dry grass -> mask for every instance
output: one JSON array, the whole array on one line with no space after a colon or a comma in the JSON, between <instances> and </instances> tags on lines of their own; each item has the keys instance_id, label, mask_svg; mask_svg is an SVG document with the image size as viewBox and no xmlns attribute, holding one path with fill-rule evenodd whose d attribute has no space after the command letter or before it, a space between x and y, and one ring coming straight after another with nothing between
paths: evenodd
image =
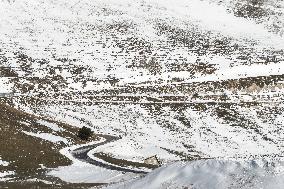
<instances>
[{"instance_id":1,"label":"dry grass","mask_svg":"<svg viewBox=\"0 0 284 189\"><path fill-rule=\"evenodd\" d=\"M24 181L30 178L41 178L46 179L44 174L47 170L47 168L55 168L59 166L71 165L71 161L61 154L58 151L67 145L63 143L54 143L38 138L24 134L22 131L37 132L43 132L48 133L66 138L73 144L84 143L76 135L78 129L69 125L38 117L13 108L4 103L0 103L0 153L1 159L11 163L7 166L0 166L0 171L15 171L13 182L5 183L0 183L0 188L9 184L9 188L30 188L29 185L44 187L42 184L38 183L33 184L31 183L19 183L19 181ZM60 127L65 130L56 132L45 126L36 122L41 119L55 123ZM68 184L59 180L60 184ZM94 137L90 140L95 140L95 135ZM80 188L79 185L75 188Z\"/></svg>"},{"instance_id":2,"label":"dry grass","mask_svg":"<svg viewBox=\"0 0 284 189\"><path fill-rule=\"evenodd\" d=\"M94 156L99 158L100 159L101 159L112 164L117 165L124 167L128 167L129 166L137 168L145 168L154 169L160 167L156 165L154 165L143 163L130 161L122 159L118 159L110 156L110 155L103 153L95 153Z\"/></svg>"},{"instance_id":3,"label":"dry grass","mask_svg":"<svg viewBox=\"0 0 284 189\"><path fill-rule=\"evenodd\" d=\"M0 137L1 155L2 159L10 162L9 166L4 169L15 170L17 175L21 178L29 177L30 175L39 173L40 163L49 168L56 167L62 165L67 165L71 162L65 157L59 153L59 149L63 146L59 144L55 145L53 143L37 138L29 136L23 133L22 134L22 130L33 130L37 128L31 128L24 124L19 123L19 121L23 121L32 123L36 121L36 117L17 110L8 106L4 104L0 104L0 122L1 128Z\"/></svg>"}]
</instances>

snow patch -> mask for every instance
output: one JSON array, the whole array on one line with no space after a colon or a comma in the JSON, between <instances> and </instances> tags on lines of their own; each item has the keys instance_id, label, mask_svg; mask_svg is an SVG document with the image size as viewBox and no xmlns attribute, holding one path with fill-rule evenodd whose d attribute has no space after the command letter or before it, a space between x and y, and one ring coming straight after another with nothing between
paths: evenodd
<instances>
[{"instance_id":1,"label":"snow patch","mask_svg":"<svg viewBox=\"0 0 284 189\"><path fill-rule=\"evenodd\" d=\"M10 81L9 78L1 77L0 78L0 87L1 85L0 90L0 97L4 95L10 95L12 93L12 89L13 85L8 81Z\"/></svg>"},{"instance_id":2,"label":"snow patch","mask_svg":"<svg viewBox=\"0 0 284 189\"><path fill-rule=\"evenodd\" d=\"M54 131L64 131L64 129L59 127L56 123L52 123L44 120L39 120L36 122L42 125L46 126Z\"/></svg>"},{"instance_id":3,"label":"snow patch","mask_svg":"<svg viewBox=\"0 0 284 189\"><path fill-rule=\"evenodd\" d=\"M11 176L15 174L15 172L13 171L3 171L5 172L0 172L0 181L6 181L10 180L9 176Z\"/></svg>"},{"instance_id":4,"label":"snow patch","mask_svg":"<svg viewBox=\"0 0 284 189\"><path fill-rule=\"evenodd\" d=\"M0 156L0 166L8 166L9 164L9 162L2 160Z\"/></svg>"},{"instance_id":5,"label":"snow patch","mask_svg":"<svg viewBox=\"0 0 284 189\"><path fill-rule=\"evenodd\" d=\"M68 144L68 140L65 138L58 136L48 133L34 133L30 132L24 131L22 132L28 135L43 139L44 140L46 140L54 143L61 142L65 142L63 143Z\"/></svg>"},{"instance_id":6,"label":"snow patch","mask_svg":"<svg viewBox=\"0 0 284 189\"><path fill-rule=\"evenodd\" d=\"M200 160L193 162L178 162L170 164L155 170L143 178L126 183L110 186L106 188L113 189L129 189L140 188L142 189L147 188L158 189L167 188L172 189L185 188L187 187L197 189L225 189L232 188L246 189L250 188L273 189L282 189L284 186L284 172L278 173L275 170L276 162L258 161L241 162L225 160ZM278 162L276 167L284 167L284 162Z\"/></svg>"}]
</instances>

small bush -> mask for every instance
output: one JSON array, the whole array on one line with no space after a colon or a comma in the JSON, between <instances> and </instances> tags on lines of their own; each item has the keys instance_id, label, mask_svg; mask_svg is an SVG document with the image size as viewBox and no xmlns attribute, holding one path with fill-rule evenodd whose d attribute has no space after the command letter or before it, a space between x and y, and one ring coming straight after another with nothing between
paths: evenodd
<instances>
[{"instance_id":1,"label":"small bush","mask_svg":"<svg viewBox=\"0 0 284 189\"><path fill-rule=\"evenodd\" d=\"M83 140L87 140L91 137L93 133L91 129L84 126L83 127L79 129L77 136L81 139Z\"/></svg>"},{"instance_id":2,"label":"small bush","mask_svg":"<svg viewBox=\"0 0 284 189\"><path fill-rule=\"evenodd\" d=\"M193 99L199 98L199 94L198 93L194 93L192 96Z\"/></svg>"}]
</instances>

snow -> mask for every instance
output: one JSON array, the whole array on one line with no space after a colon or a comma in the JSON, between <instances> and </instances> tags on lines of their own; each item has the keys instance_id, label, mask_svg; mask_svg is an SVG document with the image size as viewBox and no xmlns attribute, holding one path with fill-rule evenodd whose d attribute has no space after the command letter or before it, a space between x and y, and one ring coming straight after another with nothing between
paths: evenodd
<instances>
[{"instance_id":1,"label":"snow","mask_svg":"<svg viewBox=\"0 0 284 189\"><path fill-rule=\"evenodd\" d=\"M0 181L6 181L10 180L9 176L11 176L15 174L15 172L13 171L7 171L1 172L0 170Z\"/></svg>"},{"instance_id":2,"label":"snow","mask_svg":"<svg viewBox=\"0 0 284 189\"><path fill-rule=\"evenodd\" d=\"M170 160L178 160L180 158L161 149L161 147L166 148L183 150L185 148L178 142L180 138L174 136L170 130L160 127L150 115L142 108L137 105L130 105L126 107L110 106L86 106L76 107L76 111L74 113L71 106L59 108L57 107L49 107L48 110L43 110L52 117L56 114L56 119L74 125L86 126L94 128L95 133L103 133L118 136L122 136L122 139L116 141L96 148L95 152L110 152L119 158L137 161L141 161L150 156L157 155L163 159L166 162ZM134 122L130 122L129 120L133 120Z\"/></svg>"},{"instance_id":3,"label":"snow","mask_svg":"<svg viewBox=\"0 0 284 189\"><path fill-rule=\"evenodd\" d=\"M71 160L72 160L73 164L79 164L77 165L83 164L81 165L86 165L86 163L80 161L73 157L71 153L69 153L73 151L71 150L74 150L80 147L91 145L103 142L106 140L103 138L99 138L99 140L97 141L92 142L85 144L75 145L69 146L71 147L66 147L60 150L61 155L62 154Z\"/></svg>"},{"instance_id":4,"label":"snow","mask_svg":"<svg viewBox=\"0 0 284 189\"><path fill-rule=\"evenodd\" d=\"M25 121L18 121L18 123L28 126L30 126L30 123L29 123Z\"/></svg>"},{"instance_id":5,"label":"snow","mask_svg":"<svg viewBox=\"0 0 284 189\"><path fill-rule=\"evenodd\" d=\"M48 133L36 133L24 131L22 132L28 135L43 139L44 140L46 140L53 143L64 142L66 144L68 144L69 143L67 139L62 137L58 136Z\"/></svg>"},{"instance_id":6,"label":"snow","mask_svg":"<svg viewBox=\"0 0 284 189\"><path fill-rule=\"evenodd\" d=\"M72 64L88 67L88 72L83 72L84 77L105 79L109 75L120 79L121 85L133 82L137 83L148 81L166 80L176 77L184 78L189 82L193 74L186 72L182 73L174 72L164 72L159 75L151 75L146 69L126 69L127 65L137 57L137 52L125 53L115 45L136 35L140 39L152 44L152 54L147 58L165 55L164 59L158 59L162 66L172 60L181 58L186 59L190 63L194 63L198 59L205 62L222 65L216 74L211 79L222 79L239 77L244 71L243 77L251 75L262 75L263 70L267 73L270 69L274 73L281 74L284 69L277 71L279 67L283 67L283 62L273 66L258 65L250 70L250 66L241 66L242 62L235 57L244 54L238 51L231 55L208 54L198 56L194 53L190 53L185 47L178 47L167 50L167 37L159 34L155 26L159 21L174 27L196 32L198 34L210 35L206 37L219 39L228 38L234 43L252 49L251 55L265 54L267 49L274 51L283 50L284 39L282 34L273 32L268 27L269 23L234 16L228 9L231 3L227 1L223 3L211 1L192 0L188 1L179 0L173 5L171 0L143 0L120 0L94 1L84 0L79 2L74 0L68 1L34 1L20 0L14 3L0 2L0 8L3 13L0 21L2 41L7 52L19 51L30 56L35 59L47 59L50 66L56 66L65 64L53 59L51 55L78 60ZM89 81L84 90L81 83L69 78L68 89L81 91L94 89L111 88L109 84L103 84ZM111 30L101 31L97 28L106 29L108 25L112 25L118 23L129 23L129 27L126 33L116 32L113 38ZM44 77L47 73L36 62L32 64L34 76ZM73 77L70 70L64 69L56 72L66 78ZM15 62L11 56L10 66L20 66ZM281 7L279 2L274 3L274 7ZM274 18L280 22L283 15ZM110 64L113 69L106 71ZM105 10L109 13L103 14L101 10ZM227 68L232 63L234 68ZM199 78L199 74L194 75ZM7 54L8 57L13 55Z\"/></svg>"},{"instance_id":7,"label":"snow","mask_svg":"<svg viewBox=\"0 0 284 189\"><path fill-rule=\"evenodd\" d=\"M10 94L12 91L12 86L14 86L10 83L8 82L10 81L9 78L0 77L0 87L1 85L0 92L0 97L2 92L4 95L5 93Z\"/></svg>"},{"instance_id":8,"label":"snow","mask_svg":"<svg viewBox=\"0 0 284 189\"><path fill-rule=\"evenodd\" d=\"M211 116L209 112L204 112L198 113L189 109L186 114L186 115L191 117L191 123L194 129L194 133L191 137L191 140L194 144L197 150L209 155L211 157L227 157L255 155L272 154L276 154L280 152L279 146L272 142L263 140L262 137L253 132L246 128L243 128L241 125L233 127L229 126L230 125L220 123L220 119L215 116ZM251 111L253 111L253 108L249 110L244 108L241 108L237 111L246 115L246 116L250 116ZM252 120L254 121L260 119L253 116ZM262 131L262 129L266 130L266 127L259 127ZM210 132L203 132L207 129L210 129ZM279 136L276 140L281 140ZM250 113L246 114L246 111ZM263 124L261 120L261 124L259 125Z\"/></svg>"},{"instance_id":9,"label":"snow","mask_svg":"<svg viewBox=\"0 0 284 189\"><path fill-rule=\"evenodd\" d=\"M56 123L52 123L48 121L43 120L39 120L36 122L47 127L53 130L54 131L64 131L64 129L59 127Z\"/></svg>"},{"instance_id":10,"label":"snow","mask_svg":"<svg viewBox=\"0 0 284 189\"><path fill-rule=\"evenodd\" d=\"M261 19L250 19L235 16L231 7L235 2L228 0L221 1L211 0L100 0L93 1L86 0L18 0L13 2L0 1L0 34L1 54L9 60L0 64L11 68L19 74L19 84L29 84L29 77L50 78L49 68L54 69L56 74L63 77L63 82L55 81L39 90L36 83L34 91L29 91L30 95L42 92L51 96L48 100L54 103L40 106L34 104L37 113L80 127L84 126L91 127L97 133L122 136L122 139L96 148L92 152L111 153L114 157L141 162L145 158L156 154L165 163L182 159L187 157L218 158L261 156L283 155L283 146L278 144L283 142L283 113L278 113L268 121L256 113L265 109L264 103L258 107L229 107L239 114L238 118L254 124L244 126L240 120L236 120L233 126L216 115L216 107L210 107L204 111L198 111L190 106L176 111L171 107L145 105L84 105L91 100L80 96L69 96L72 101L81 105L58 105L66 100L52 98L51 86L64 85L57 93L81 92L90 91L98 93L102 90L131 85L142 87L155 83L167 84L176 77L186 83L221 80L273 75L280 75L284 73L283 51L284 46L283 27L283 2L276 1L268 5L269 9L281 13ZM115 182L134 176L76 162L71 166L58 168L51 173L69 182ZM167 35L176 35L169 30L162 34L158 24L164 24L182 33L179 37L188 32L194 34L197 38L223 41L224 39L229 41L228 49L236 45L244 50L235 50L228 54L206 52L204 55L193 52L183 44L174 46ZM213 65L217 70L212 74L192 73L188 71L167 71L167 64L184 62L190 65L198 61ZM143 62L149 63L152 58L156 58L161 67L161 74L154 75L144 68L129 68L130 63ZM139 56L140 49L126 50L118 47L120 43L127 49L132 46L128 43L131 38L150 46L150 53L144 58ZM27 134L55 143L61 141L67 144L69 140L49 133L35 133L23 131ZM14 53L22 53L35 60L30 66L31 74L21 69L22 63ZM0 93L8 93L13 91L13 83L10 83L10 78L0 78ZM194 168L190 165L178 163L172 165L173 173L182 178L177 172L178 168L185 169L184 175ZM223 167L212 161L212 168L210 162L203 162L205 167L217 175L210 175L217 182L219 178L214 168ZM40 120L38 123L55 131L63 131L56 123ZM259 57L267 57L275 54L278 56L279 62L267 62ZM73 74L72 66L81 66L86 69L82 74ZM243 164L223 162L219 162L239 170L243 169ZM29 108L14 99L14 104L23 110L33 113ZM119 78L118 86L114 86L106 80L110 77ZM179 181L185 184L195 184L199 187L206 187L190 179ZM116 25L130 25L124 32L117 31ZM280 25L279 32L272 31L275 24ZM253 56L247 60L240 60L238 56ZM46 65L41 65L38 60L46 60ZM248 96L242 96L243 100L253 100ZM161 184L153 181L153 187ZM67 58L67 63L58 59ZM228 175L231 170L227 170L223 175ZM208 183L203 180L205 184L218 185L215 183ZM202 161L193 165L203 165ZM206 175L205 170L197 169ZM179 95L188 95L178 91ZM160 170L169 171L165 167ZM182 119L189 121L185 124ZM66 151L65 156L70 157ZM86 82L85 88L82 82ZM283 107L282 103L278 106Z\"/></svg>"},{"instance_id":11,"label":"snow","mask_svg":"<svg viewBox=\"0 0 284 189\"><path fill-rule=\"evenodd\" d=\"M138 175L133 173L125 173L118 171L110 170L100 167L92 165L89 164L78 160L73 157L70 152L75 149L86 145L90 145L102 142L106 139L101 138L99 141L92 142L84 145L74 145L70 147L67 147L61 150L60 152L71 160L72 160L72 165L59 167L50 171L48 174L49 175L57 177L63 180L64 181L72 183L110 183L119 182L135 178L140 175Z\"/></svg>"},{"instance_id":12,"label":"snow","mask_svg":"<svg viewBox=\"0 0 284 189\"><path fill-rule=\"evenodd\" d=\"M163 159L164 161L171 160L179 160L180 158L175 155L171 154L170 154L165 150L162 149L158 146L156 146L151 143L147 142L143 142L143 147L140 143L140 148L137 148L137 142L135 141L131 141L131 139L127 137L123 137L123 139L121 139L112 143L109 143L98 147L89 152L91 153L90 154L98 153L102 152L107 154L111 154L115 157L119 159L121 159L143 163L144 159L158 154L158 157Z\"/></svg>"},{"instance_id":13,"label":"snow","mask_svg":"<svg viewBox=\"0 0 284 189\"><path fill-rule=\"evenodd\" d=\"M64 122L77 126L86 126L94 128L95 133L109 134L122 137L122 139L113 142L96 148L93 152L102 152L109 153L118 158L136 161L141 161L150 156L156 155L160 158L162 162L167 162L177 160L184 158L168 152L170 151L174 152L176 151L190 157L196 155L206 158L229 157L241 157L246 158L252 156L256 156L282 154L283 147L277 143L283 141L283 128L281 124L284 114L280 112L276 119L271 120L271 123L265 122L266 120L255 113L265 110L269 104L263 104L263 106L242 107L236 106L231 107L240 115L236 115L238 119L244 119L253 123L252 128L242 125L243 123L239 121L233 126L226 123L220 118L216 114L214 106L205 111L197 111L192 107L184 108L182 112L177 112L168 107L162 107L156 115L150 111L151 107L146 108L140 105L105 105L96 105L75 107L71 105L55 106L50 106L46 109L43 109L44 114ZM179 120L180 114L191 124L189 126ZM265 140L266 135L272 140ZM193 146L189 149L183 145ZM258 127L258 132L255 131L254 127ZM281 104L279 108L284 107Z\"/></svg>"},{"instance_id":14,"label":"snow","mask_svg":"<svg viewBox=\"0 0 284 189\"><path fill-rule=\"evenodd\" d=\"M89 164L84 165L72 164L74 165L64 167L60 167L57 169L53 170L48 174L53 176L58 177L64 181L72 183L108 183L119 182L124 180L128 180L137 177L137 175L133 173L122 173L124 172L110 170L96 166L88 165Z\"/></svg>"},{"instance_id":15,"label":"snow","mask_svg":"<svg viewBox=\"0 0 284 189\"><path fill-rule=\"evenodd\" d=\"M30 182L40 182L48 185L52 185L53 183L53 182L41 179L35 178L31 179L28 179L25 181Z\"/></svg>"},{"instance_id":16,"label":"snow","mask_svg":"<svg viewBox=\"0 0 284 189\"><path fill-rule=\"evenodd\" d=\"M9 162L2 160L0 156L0 166L8 166L9 164Z\"/></svg>"},{"instance_id":17,"label":"snow","mask_svg":"<svg viewBox=\"0 0 284 189\"><path fill-rule=\"evenodd\" d=\"M164 188L173 189L191 188L198 189L230 189L236 188L243 189L253 189L257 188L266 189L282 189L284 185L284 171L278 172L276 167L284 167L284 162L271 162L264 160L241 161L223 160L198 160L200 161L188 162L178 162L167 165L157 169L142 178L118 184L111 185L105 188L112 189L130 189L139 188L144 189L145 188L160 189Z\"/></svg>"},{"instance_id":18,"label":"snow","mask_svg":"<svg viewBox=\"0 0 284 189\"><path fill-rule=\"evenodd\" d=\"M214 74L209 76L197 78L198 79L187 80L187 82L195 82L214 81L232 79L237 79L251 77L263 76L276 75L281 75L284 71L284 65L282 60L280 63L274 64L276 63L264 65L254 64L256 65L244 65L226 69L222 68L219 70Z\"/></svg>"}]
</instances>

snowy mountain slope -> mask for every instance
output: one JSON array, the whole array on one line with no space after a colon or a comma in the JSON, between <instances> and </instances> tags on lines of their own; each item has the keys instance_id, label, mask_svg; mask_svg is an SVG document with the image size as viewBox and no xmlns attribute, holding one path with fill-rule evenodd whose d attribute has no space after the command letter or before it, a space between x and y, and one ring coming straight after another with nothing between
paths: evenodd
<instances>
[{"instance_id":1,"label":"snowy mountain slope","mask_svg":"<svg viewBox=\"0 0 284 189\"><path fill-rule=\"evenodd\" d=\"M270 32L266 25L267 22L258 22L253 19L238 17L226 10L230 4L218 4L206 1L178 1L171 7L171 1L105 1L27 1L21 0L13 3L1 2L1 7L4 17L1 18L1 39L4 50L4 56L7 60L5 66L13 67L21 75L25 75L29 77L20 79L21 83L28 83L33 86L38 84L30 77L38 77L52 80L52 87L63 80L65 84L61 84L59 90L66 88L76 90L80 89L84 86L88 89L97 88L106 83L111 86L111 79L121 84L146 81L167 82L178 79L183 80L197 77L204 74L203 70L192 71L191 64L203 64L221 71L217 74L218 78L227 73L227 69L236 69L236 74L241 74L243 69L248 69L248 67L237 67L242 65L258 63L263 64L276 62L280 66L283 58L282 45L283 39L281 34ZM281 14L281 1L275 6ZM282 14L276 17L280 22ZM200 10L206 10L207 14L203 14ZM53 79L47 76L53 74ZM249 72L243 75L254 74ZM214 69L208 73L214 73ZM276 65L275 70L279 70Z\"/></svg>"},{"instance_id":2,"label":"snowy mountain slope","mask_svg":"<svg viewBox=\"0 0 284 189\"><path fill-rule=\"evenodd\" d=\"M80 107L75 107L72 105L62 105L50 106L46 109L42 109L42 114L46 114L52 117L56 116L58 120L65 121L73 125L84 125L93 127L100 133L105 133L124 137L120 140L98 149L125 159L135 159L142 161L145 157L158 154L162 160L166 162L170 160L179 159L194 159L200 157L245 157L247 158L255 156L283 156L283 128L281 124L283 120L282 105L278 103L274 104L245 104L241 105L230 103L220 104L200 103L202 104L190 105L183 104L177 105L157 105L153 104L131 105L126 104L116 105L80 105Z\"/></svg>"},{"instance_id":3,"label":"snowy mountain slope","mask_svg":"<svg viewBox=\"0 0 284 189\"><path fill-rule=\"evenodd\" d=\"M282 188L283 184L283 162L278 163L276 164L263 160L244 162L240 162L221 160L202 160L189 163L179 162L170 164L154 171L143 178L134 180L127 183L119 184L107 187L108 188L121 188L125 189L136 188L170 188L174 189L181 188L208 189L206 188L217 189L231 189L236 188L247 189L251 188L276 189ZM278 170L281 166L282 170Z\"/></svg>"},{"instance_id":4,"label":"snowy mountain slope","mask_svg":"<svg viewBox=\"0 0 284 189\"><path fill-rule=\"evenodd\" d=\"M92 127L97 133L121 136L120 140L98 147L95 152L103 152L117 158L142 162L147 157L155 155L164 163L179 160L193 160L203 158L238 158L253 159L257 157L266 157L270 159L283 157L283 84L284 80L283 27L283 1L227 0L222 1L208 0L179 0L175 1L165 0L80 0L17 0L0 2L0 78L1 90L11 100L14 107L38 115L51 117L56 120L80 127L85 126ZM67 178L64 174L75 167L64 167L59 170L59 177L69 182L75 178ZM51 140L65 140L36 133L26 134ZM58 128L54 125L39 123L56 132ZM85 176L94 173L89 169L102 170L97 167L88 167Z\"/></svg>"}]
</instances>

